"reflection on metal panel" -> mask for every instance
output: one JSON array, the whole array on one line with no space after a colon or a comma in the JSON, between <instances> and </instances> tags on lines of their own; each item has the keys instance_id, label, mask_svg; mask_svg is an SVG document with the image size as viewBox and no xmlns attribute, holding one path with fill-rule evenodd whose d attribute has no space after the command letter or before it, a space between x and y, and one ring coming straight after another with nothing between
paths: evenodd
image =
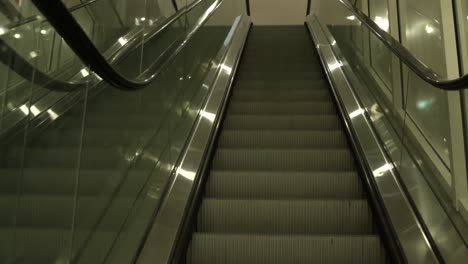
<instances>
[{"instance_id":1,"label":"reflection on metal panel","mask_svg":"<svg viewBox=\"0 0 468 264\"><path fill-rule=\"evenodd\" d=\"M418 220L412 207L398 181L395 174L393 162L387 158L385 151L380 144L371 124L365 115L356 115L351 121L350 125L354 131L354 135L359 143L365 155L365 159L374 174L374 178L396 234L407 258L409 263L439 263ZM334 53L331 38L327 39L318 20L314 17L308 16L307 24L317 45L319 54L324 62L329 78L333 84L333 88L340 97L342 106L350 115L357 109L364 109L356 97L347 78L346 78L342 67L335 69L331 69L326 66L330 65L347 64L346 62L339 61Z\"/></svg>"},{"instance_id":2,"label":"reflection on metal panel","mask_svg":"<svg viewBox=\"0 0 468 264\"><path fill-rule=\"evenodd\" d=\"M194 132L182 157L180 162L177 166L175 177L166 197L164 203L156 217L155 221L138 261L138 263L169 263L173 247L177 241L177 235L183 223L183 215L188 204L195 177L199 176L198 173L204 157L205 150L209 144L211 132L215 125L214 121L217 117L228 87L233 79L232 70L227 71L226 68L232 69L236 66L246 39L251 22L249 17L244 17L232 27L233 37L231 43L225 43L223 48L227 53L223 60L216 63L217 66L215 71L210 72L205 83L212 83L211 90L205 105L200 112L199 116L194 128Z\"/></svg>"}]
</instances>

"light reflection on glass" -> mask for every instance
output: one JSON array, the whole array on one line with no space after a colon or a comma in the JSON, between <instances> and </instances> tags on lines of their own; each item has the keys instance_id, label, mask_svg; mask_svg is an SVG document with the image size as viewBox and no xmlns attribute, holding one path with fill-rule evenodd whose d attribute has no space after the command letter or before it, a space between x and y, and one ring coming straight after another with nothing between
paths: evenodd
<instances>
[{"instance_id":1,"label":"light reflection on glass","mask_svg":"<svg viewBox=\"0 0 468 264\"><path fill-rule=\"evenodd\" d=\"M81 73L83 77L87 77L89 75L89 71L86 69L81 69L80 72Z\"/></svg>"},{"instance_id":2,"label":"light reflection on glass","mask_svg":"<svg viewBox=\"0 0 468 264\"><path fill-rule=\"evenodd\" d=\"M0 27L0 36L6 34L8 31L8 29Z\"/></svg>"},{"instance_id":3,"label":"light reflection on glass","mask_svg":"<svg viewBox=\"0 0 468 264\"><path fill-rule=\"evenodd\" d=\"M376 24L382 29L386 31L388 31L389 27L389 20L380 16L376 16L375 19Z\"/></svg>"},{"instance_id":4,"label":"light reflection on glass","mask_svg":"<svg viewBox=\"0 0 468 264\"><path fill-rule=\"evenodd\" d=\"M426 33L428 34L432 34L434 32L434 28L430 25L426 25L425 28Z\"/></svg>"},{"instance_id":5,"label":"light reflection on glass","mask_svg":"<svg viewBox=\"0 0 468 264\"><path fill-rule=\"evenodd\" d=\"M41 111L34 105L30 108L32 114L35 116L38 116L36 115L40 114Z\"/></svg>"},{"instance_id":6,"label":"light reflection on glass","mask_svg":"<svg viewBox=\"0 0 468 264\"><path fill-rule=\"evenodd\" d=\"M118 41L123 47L128 41L126 38L122 37L121 36L118 40Z\"/></svg>"},{"instance_id":7,"label":"light reflection on glass","mask_svg":"<svg viewBox=\"0 0 468 264\"><path fill-rule=\"evenodd\" d=\"M26 105L22 105L21 107L20 105L20 110L26 115L30 114L29 113L29 109Z\"/></svg>"},{"instance_id":8,"label":"light reflection on glass","mask_svg":"<svg viewBox=\"0 0 468 264\"><path fill-rule=\"evenodd\" d=\"M49 109L48 111L47 109L47 112L52 120L54 120L58 118L58 114L53 111L54 110Z\"/></svg>"}]
</instances>

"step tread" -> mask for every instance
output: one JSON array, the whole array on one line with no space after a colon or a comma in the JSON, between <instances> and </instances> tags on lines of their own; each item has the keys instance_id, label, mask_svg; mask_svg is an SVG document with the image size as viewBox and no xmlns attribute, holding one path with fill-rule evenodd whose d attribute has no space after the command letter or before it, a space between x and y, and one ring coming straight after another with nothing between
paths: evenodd
<instances>
[{"instance_id":1,"label":"step tread","mask_svg":"<svg viewBox=\"0 0 468 264\"><path fill-rule=\"evenodd\" d=\"M219 199L207 198L202 201L198 216L198 231L202 232L229 233L284 234L373 234L374 226L370 209L366 200L281 200Z\"/></svg>"},{"instance_id":2,"label":"step tread","mask_svg":"<svg viewBox=\"0 0 468 264\"><path fill-rule=\"evenodd\" d=\"M286 235L266 235L228 234L194 233L191 244L191 248L188 253L189 263L195 264L218 263L232 264L237 263L244 263L248 264L253 263L311 263L334 264L339 263L362 264L373 264L386 263L384 248L380 239L377 235L359 236L308 236Z\"/></svg>"},{"instance_id":3,"label":"step tread","mask_svg":"<svg viewBox=\"0 0 468 264\"><path fill-rule=\"evenodd\" d=\"M355 171L331 172L283 172L279 171L273 172L251 171L211 171L210 175L206 183L205 192L206 197L217 198L268 199L356 199L364 198L364 191L358 175Z\"/></svg>"},{"instance_id":4,"label":"step tread","mask_svg":"<svg viewBox=\"0 0 468 264\"><path fill-rule=\"evenodd\" d=\"M309 149L305 150L301 149L292 150L288 149L218 149L213 160L212 168L216 170L225 170L240 171L244 170L269 171L281 170L288 171L349 171L355 168L353 156L347 147L346 149L321 150Z\"/></svg>"}]
</instances>

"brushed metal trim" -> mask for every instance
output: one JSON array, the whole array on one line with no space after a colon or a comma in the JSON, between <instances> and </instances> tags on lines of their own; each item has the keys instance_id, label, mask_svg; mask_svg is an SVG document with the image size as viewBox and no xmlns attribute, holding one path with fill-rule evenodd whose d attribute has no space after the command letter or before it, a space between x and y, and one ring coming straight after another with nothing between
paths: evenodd
<instances>
[{"instance_id":1,"label":"brushed metal trim","mask_svg":"<svg viewBox=\"0 0 468 264\"><path fill-rule=\"evenodd\" d=\"M227 54L218 64L215 70L207 76L207 79L212 78L212 81L208 80L205 84L212 83L210 92L207 97L207 101L198 114L198 118L194 127L194 131L184 152L179 164L175 167L174 174L174 179L169 188L157 215L153 225L137 261L138 264L157 263L169 263L171 259L174 248L177 242L178 235L183 225L183 218L188 207L194 183L196 177L199 177L200 168L203 163L204 154L208 147L210 140L211 131L215 128L216 121L220 114L219 110L233 77L234 67L240 58L242 48L244 46L251 23L250 17L243 15L237 18L226 40L223 45L223 49L227 49Z\"/></svg>"},{"instance_id":2,"label":"brushed metal trim","mask_svg":"<svg viewBox=\"0 0 468 264\"><path fill-rule=\"evenodd\" d=\"M324 32L324 30L315 16L307 16L306 23L309 28L319 54L324 63L324 67L329 78L333 90L340 96L342 106L348 113L355 136L361 147L365 155L364 159L367 163L368 167L373 171L375 181L384 205L405 255L408 263L440 263L437 258L427 236L422 227L404 191L397 178L394 164L387 156L385 150L380 144L378 137L375 133L370 122L367 118L365 107L362 106L352 88L343 70L343 61L340 61L333 52L333 46Z\"/></svg>"}]
</instances>

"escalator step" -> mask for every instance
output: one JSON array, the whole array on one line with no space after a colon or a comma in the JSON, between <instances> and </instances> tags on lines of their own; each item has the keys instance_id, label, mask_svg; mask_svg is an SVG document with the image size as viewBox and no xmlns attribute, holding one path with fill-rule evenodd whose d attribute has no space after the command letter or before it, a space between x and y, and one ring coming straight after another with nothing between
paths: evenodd
<instances>
[{"instance_id":1,"label":"escalator step","mask_svg":"<svg viewBox=\"0 0 468 264\"><path fill-rule=\"evenodd\" d=\"M365 236L317 236L273 235L217 234L195 233L191 243L191 248L188 253L188 263L197 264L220 263L231 264L284 263L310 263L333 264L341 263L356 264L375 264L386 263L384 249L379 237L371 235Z\"/></svg>"},{"instance_id":2,"label":"escalator step","mask_svg":"<svg viewBox=\"0 0 468 264\"><path fill-rule=\"evenodd\" d=\"M248 71L244 71L239 73L238 80L243 80L247 79L250 80L254 80L258 79L261 80L265 79L274 80L279 80L283 81L299 79L306 80L314 80L323 78L322 72L320 71L295 72L268 72L252 71L246 72Z\"/></svg>"},{"instance_id":3,"label":"escalator step","mask_svg":"<svg viewBox=\"0 0 468 264\"><path fill-rule=\"evenodd\" d=\"M347 139L343 132L339 131L301 131L287 130L283 131L279 130L268 131L242 130L238 131L234 130L225 130L221 135L219 139L218 146L222 148L294 148L298 149L305 148L347 148Z\"/></svg>"},{"instance_id":4,"label":"escalator step","mask_svg":"<svg viewBox=\"0 0 468 264\"><path fill-rule=\"evenodd\" d=\"M302 90L295 91L275 90L271 90L267 91L261 90L238 90L233 92L232 101L241 101L246 102L250 101L279 102L300 102L309 101L318 102L316 101L325 102L331 102L331 98L329 92L326 90L308 90L310 91Z\"/></svg>"},{"instance_id":5,"label":"escalator step","mask_svg":"<svg viewBox=\"0 0 468 264\"><path fill-rule=\"evenodd\" d=\"M340 234L344 235L357 234L373 234L372 216L366 200L344 200L340 201L328 200L250 200L204 199L199 210L198 219L198 232L227 233L285 234L301 234L305 235L312 234Z\"/></svg>"},{"instance_id":6,"label":"escalator step","mask_svg":"<svg viewBox=\"0 0 468 264\"><path fill-rule=\"evenodd\" d=\"M336 113L335 105L330 102L316 102L312 103L306 102L298 102L294 103L288 102L282 103L284 102L231 102L229 108L229 114L239 115L240 114L253 114L257 115L261 114L280 115L292 115L299 114L297 115L312 114L310 115L319 114L332 114Z\"/></svg>"},{"instance_id":7,"label":"escalator step","mask_svg":"<svg viewBox=\"0 0 468 264\"><path fill-rule=\"evenodd\" d=\"M224 129L247 130L320 130L324 131L337 130L341 130L341 124L339 118L335 115L305 115L283 116L250 115L227 115L223 125Z\"/></svg>"},{"instance_id":8,"label":"escalator step","mask_svg":"<svg viewBox=\"0 0 468 264\"><path fill-rule=\"evenodd\" d=\"M354 160L349 149L323 150L295 150L273 149L266 150L262 149L255 150L249 149L218 149L213 161L212 169L216 170L239 171L348 171L354 169Z\"/></svg>"},{"instance_id":9,"label":"escalator step","mask_svg":"<svg viewBox=\"0 0 468 264\"><path fill-rule=\"evenodd\" d=\"M323 80L306 81L302 80L289 80L286 82L275 82L267 80L236 80L236 91L247 90L257 91L261 91L265 90L267 91L276 90L287 91L300 90L304 89L309 91L312 90L328 90L328 84Z\"/></svg>"},{"instance_id":10,"label":"escalator step","mask_svg":"<svg viewBox=\"0 0 468 264\"><path fill-rule=\"evenodd\" d=\"M333 172L283 172L233 171L212 171L206 184L205 195L212 198L247 199L287 199L291 200L296 199L360 199L364 197L363 191L359 177L355 171Z\"/></svg>"}]
</instances>

